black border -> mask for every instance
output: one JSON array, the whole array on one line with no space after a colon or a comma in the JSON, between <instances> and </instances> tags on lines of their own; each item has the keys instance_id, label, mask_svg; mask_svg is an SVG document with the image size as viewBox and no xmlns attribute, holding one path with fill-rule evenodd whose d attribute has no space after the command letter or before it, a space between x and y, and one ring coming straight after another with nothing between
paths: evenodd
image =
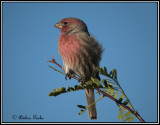
<instances>
[{"instance_id":1,"label":"black border","mask_svg":"<svg viewBox=\"0 0 160 125\"><path fill-rule=\"evenodd\" d=\"M78 2L72 1L61 1L63 2L57 1L32 1L34 2L30 1L1 1L1 28L2 26L1 31L1 43L2 47L1 51L2 53L3 49L3 36L2 38L3 34L3 23L2 19L3 21L2 15L3 17L3 3L54 3L52 2L59 3L157 3L157 102L159 101L158 98L159 100L159 96L158 92L159 93L158 89L159 85L158 86L159 78L159 72L158 67L159 69L159 64L158 60L159 55L158 51L159 47L159 21L158 23L159 19L159 1L143 1L145 2L139 1L141 2L135 1L114 1L116 2L110 1L89 1L91 2L87 1L86 2L84 1L76 1ZM19 124L26 123L31 124L31 123L33 124L38 123L42 124L47 123L45 124L50 123L51 124L55 123L53 124L60 123L58 124L62 123L60 124L69 123L76 123L81 124L86 123L84 124L90 123L94 124L103 123L116 123L131 124L136 123L141 124L141 122L133 122L129 123L117 122L3 122L3 103L2 105L3 101L2 102L3 98L3 85L2 87L3 81L1 80L1 110L1 124L6 123L10 123L8 124L15 123ZM3 58L3 54L1 53L1 73L2 73L1 78L3 78L3 62L2 64ZM160 103L157 103L157 110L158 108L157 113L157 122L145 122L148 123L159 123L159 118L158 120L159 116L158 112L159 110L159 106L158 104ZM142 124L144 124L143 122Z\"/></svg>"}]
</instances>

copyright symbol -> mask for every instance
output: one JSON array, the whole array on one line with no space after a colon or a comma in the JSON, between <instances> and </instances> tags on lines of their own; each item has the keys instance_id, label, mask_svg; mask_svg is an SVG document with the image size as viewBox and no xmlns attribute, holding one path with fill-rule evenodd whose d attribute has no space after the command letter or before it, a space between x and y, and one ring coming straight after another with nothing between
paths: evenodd
<instances>
[{"instance_id":1,"label":"copyright symbol","mask_svg":"<svg viewBox=\"0 0 160 125\"><path fill-rule=\"evenodd\" d=\"M13 115L12 118L15 119L18 117L15 115Z\"/></svg>"}]
</instances>

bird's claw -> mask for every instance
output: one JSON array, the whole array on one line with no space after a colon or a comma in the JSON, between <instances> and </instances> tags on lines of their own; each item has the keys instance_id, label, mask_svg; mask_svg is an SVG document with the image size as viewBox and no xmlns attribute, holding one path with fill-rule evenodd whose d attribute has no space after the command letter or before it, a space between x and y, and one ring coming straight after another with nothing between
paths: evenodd
<instances>
[{"instance_id":1,"label":"bird's claw","mask_svg":"<svg viewBox=\"0 0 160 125\"><path fill-rule=\"evenodd\" d=\"M67 73L65 77L66 81L68 76L69 79L71 79L71 77L70 73Z\"/></svg>"},{"instance_id":2,"label":"bird's claw","mask_svg":"<svg viewBox=\"0 0 160 125\"><path fill-rule=\"evenodd\" d=\"M85 78L81 78L77 81L80 82L81 85L84 85L86 81Z\"/></svg>"}]
</instances>

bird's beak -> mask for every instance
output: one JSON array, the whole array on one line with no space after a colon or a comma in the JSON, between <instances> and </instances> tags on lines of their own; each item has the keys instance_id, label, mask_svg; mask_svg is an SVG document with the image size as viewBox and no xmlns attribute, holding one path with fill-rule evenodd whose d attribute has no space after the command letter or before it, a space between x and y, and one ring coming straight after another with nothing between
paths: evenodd
<instances>
[{"instance_id":1,"label":"bird's beak","mask_svg":"<svg viewBox=\"0 0 160 125\"><path fill-rule=\"evenodd\" d=\"M59 23L57 23L53 26L59 29L62 29L62 25Z\"/></svg>"}]
</instances>

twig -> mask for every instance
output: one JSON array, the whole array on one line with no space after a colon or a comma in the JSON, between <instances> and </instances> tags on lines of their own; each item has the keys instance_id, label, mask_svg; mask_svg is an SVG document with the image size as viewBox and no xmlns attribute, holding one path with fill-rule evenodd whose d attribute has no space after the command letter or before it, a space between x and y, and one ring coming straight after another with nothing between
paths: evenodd
<instances>
[{"instance_id":1,"label":"twig","mask_svg":"<svg viewBox=\"0 0 160 125\"><path fill-rule=\"evenodd\" d=\"M118 104L122 106L136 116L141 122L145 122L143 118L140 116L138 112L136 112L127 106L122 103L118 100L108 94L101 90L97 88L95 88L97 91L103 94L103 98L105 96L116 102ZM46 62L50 62L55 64L61 68L63 69L63 67L55 61L55 60L52 56L52 61L47 60L49 61ZM79 81L81 81L81 79L80 79L75 76L71 74L70 76L75 79Z\"/></svg>"},{"instance_id":2,"label":"twig","mask_svg":"<svg viewBox=\"0 0 160 125\"><path fill-rule=\"evenodd\" d=\"M48 60L46 61L49 62L54 63L58 66L63 69L62 66L57 63L53 57L52 56L52 61Z\"/></svg>"}]
</instances>

